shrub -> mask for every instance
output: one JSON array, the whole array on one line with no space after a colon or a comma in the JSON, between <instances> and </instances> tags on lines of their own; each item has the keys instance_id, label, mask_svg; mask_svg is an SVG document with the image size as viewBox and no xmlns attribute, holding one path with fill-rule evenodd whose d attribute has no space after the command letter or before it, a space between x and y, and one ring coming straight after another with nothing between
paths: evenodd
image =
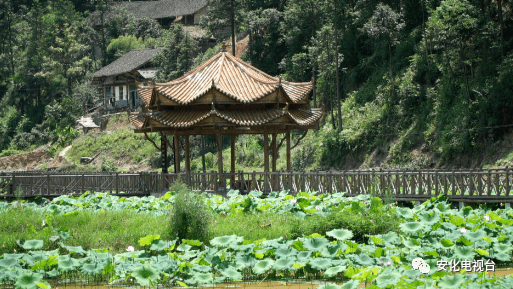
<instances>
[{"instance_id":1,"label":"shrub","mask_svg":"<svg viewBox=\"0 0 513 289\"><path fill-rule=\"evenodd\" d=\"M204 197L191 191L179 178L170 189L175 193L174 203L171 215L171 224L172 236L176 236L180 240L186 239L199 240L203 242L207 242L209 224L212 218L211 214L204 200Z\"/></svg>"},{"instance_id":2,"label":"shrub","mask_svg":"<svg viewBox=\"0 0 513 289\"><path fill-rule=\"evenodd\" d=\"M382 210L364 212L366 213L345 210L338 212L334 212L327 216L311 216L303 221L292 230L291 238L296 238L316 233L323 235L327 232L335 229L339 229L343 228L352 231L354 235L353 240L360 243L366 242L368 238L366 235L385 234L390 231L394 231L398 230L399 221L393 212Z\"/></svg>"}]
</instances>

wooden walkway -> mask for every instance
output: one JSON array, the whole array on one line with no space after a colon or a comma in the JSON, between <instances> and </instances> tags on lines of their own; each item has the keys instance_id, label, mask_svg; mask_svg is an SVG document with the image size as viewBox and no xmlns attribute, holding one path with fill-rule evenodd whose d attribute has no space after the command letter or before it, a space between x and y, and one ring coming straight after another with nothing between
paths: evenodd
<instances>
[{"instance_id":1,"label":"wooden walkway","mask_svg":"<svg viewBox=\"0 0 513 289\"><path fill-rule=\"evenodd\" d=\"M454 201L472 203L513 203L513 170L509 168L504 169L476 170L388 170L296 172L239 172L234 174L211 172L202 173L194 172L189 174L183 173L178 174L97 172L50 172L32 171L0 172L0 195L13 197L17 188L21 188L23 197L48 196L56 196L66 194L80 194L87 191L135 194L147 194L166 191L179 177L195 191L225 192L230 189L237 189L244 193L254 190L266 192L288 190L294 193L305 191L314 191L324 194L344 192L351 196L362 194L370 194L383 197L390 196L399 201L421 201L443 193Z\"/></svg>"}]
</instances>

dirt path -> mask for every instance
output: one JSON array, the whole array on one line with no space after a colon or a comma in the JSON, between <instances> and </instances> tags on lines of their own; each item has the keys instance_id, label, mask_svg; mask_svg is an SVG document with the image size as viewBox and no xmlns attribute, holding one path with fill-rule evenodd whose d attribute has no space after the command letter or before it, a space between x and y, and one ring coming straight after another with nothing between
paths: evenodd
<instances>
[{"instance_id":1,"label":"dirt path","mask_svg":"<svg viewBox=\"0 0 513 289\"><path fill-rule=\"evenodd\" d=\"M73 146L71 145L70 145L66 147L59 153L59 155L57 156L61 157L65 157L66 152Z\"/></svg>"}]
</instances>

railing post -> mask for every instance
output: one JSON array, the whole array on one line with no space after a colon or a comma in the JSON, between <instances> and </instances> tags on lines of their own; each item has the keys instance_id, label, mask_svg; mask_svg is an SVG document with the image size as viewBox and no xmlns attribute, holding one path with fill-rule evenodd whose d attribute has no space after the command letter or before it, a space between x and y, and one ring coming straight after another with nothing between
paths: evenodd
<instances>
[{"instance_id":1,"label":"railing post","mask_svg":"<svg viewBox=\"0 0 513 289\"><path fill-rule=\"evenodd\" d=\"M82 175L81 184L82 188L81 193L82 194L85 192L84 187L84 179L85 177L83 173Z\"/></svg>"},{"instance_id":2,"label":"railing post","mask_svg":"<svg viewBox=\"0 0 513 289\"><path fill-rule=\"evenodd\" d=\"M214 192L217 192L218 190L218 183L217 172L214 172L212 169L212 172L214 180Z\"/></svg>"},{"instance_id":3,"label":"railing post","mask_svg":"<svg viewBox=\"0 0 513 289\"><path fill-rule=\"evenodd\" d=\"M47 195L50 195L50 175L51 174L47 173Z\"/></svg>"},{"instance_id":4,"label":"railing post","mask_svg":"<svg viewBox=\"0 0 513 289\"><path fill-rule=\"evenodd\" d=\"M509 196L510 191L509 180L509 169L507 165L506 168L506 173L505 186L506 190L505 195L508 196Z\"/></svg>"},{"instance_id":5,"label":"railing post","mask_svg":"<svg viewBox=\"0 0 513 289\"><path fill-rule=\"evenodd\" d=\"M488 169L487 176L487 195L490 196L491 194L491 174L490 169Z\"/></svg>"},{"instance_id":6,"label":"railing post","mask_svg":"<svg viewBox=\"0 0 513 289\"><path fill-rule=\"evenodd\" d=\"M117 171L115 176L116 188L116 194L119 194L119 174Z\"/></svg>"},{"instance_id":7,"label":"railing post","mask_svg":"<svg viewBox=\"0 0 513 289\"><path fill-rule=\"evenodd\" d=\"M15 190L15 181L16 177L14 172L12 175L12 177L11 182L9 187L8 190L10 195L13 195Z\"/></svg>"},{"instance_id":8,"label":"railing post","mask_svg":"<svg viewBox=\"0 0 513 289\"><path fill-rule=\"evenodd\" d=\"M439 170L435 169L435 195L439 195L438 188L438 171Z\"/></svg>"}]
</instances>

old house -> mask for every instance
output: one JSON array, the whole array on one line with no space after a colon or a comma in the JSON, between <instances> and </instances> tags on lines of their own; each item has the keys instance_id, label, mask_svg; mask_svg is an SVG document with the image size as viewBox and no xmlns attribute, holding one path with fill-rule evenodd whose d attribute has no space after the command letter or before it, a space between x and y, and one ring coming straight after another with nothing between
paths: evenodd
<instances>
[{"instance_id":1,"label":"old house","mask_svg":"<svg viewBox=\"0 0 513 289\"><path fill-rule=\"evenodd\" d=\"M109 12L104 15L104 19L107 19L119 11L113 8L124 8L126 12L134 16L136 19L145 17L157 20L163 28L167 28L174 23L180 23L186 25L198 25L201 17L207 10L208 0L162 0L160 1L146 1L120 2L114 3ZM101 27L101 21L99 13L95 12L93 15L95 28L98 29Z\"/></svg>"},{"instance_id":2,"label":"old house","mask_svg":"<svg viewBox=\"0 0 513 289\"><path fill-rule=\"evenodd\" d=\"M162 50L157 48L155 49L148 49L132 50L108 65L102 68L93 74L92 86L93 85L103 88L103 109L124 108L129 108L133 110L139 107L142 103L137 91L136 82L149 82L155 77L157 69L151 59Z\"/></svg>"}]
</instances>

